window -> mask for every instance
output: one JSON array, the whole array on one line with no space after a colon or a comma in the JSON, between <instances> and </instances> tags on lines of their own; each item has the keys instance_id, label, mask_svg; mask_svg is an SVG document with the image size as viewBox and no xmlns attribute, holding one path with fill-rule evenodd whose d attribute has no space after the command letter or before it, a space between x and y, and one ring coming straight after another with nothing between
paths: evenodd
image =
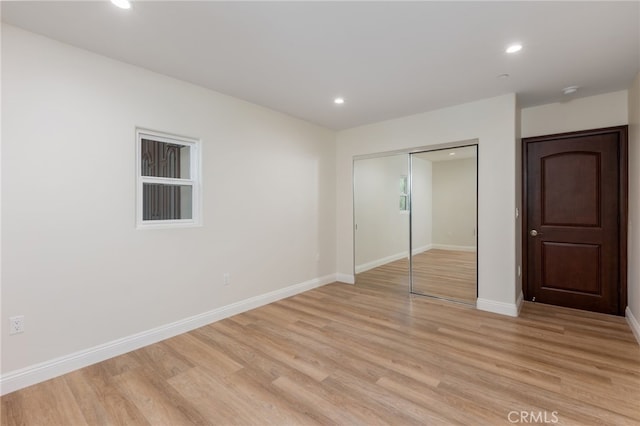
<instances>
[{"instance_id":1,"label":"window","mask_svg":"<svg viewBox=\"0 0 640 426\"><path fill-rule=\"evenodd\" d=\"M200 224L200 168L199 141L192 139L143 130L137 130L137 228L150 228L184 226L193 226Z\"/></svg>"},{"instance_id":2,"label":"window","mask_svg":"<svg viewBox=\"0 0 640 426\"><path fill-rule=\"evenodd\" d=\"M402 212L408 212L409 208L408 203L408 176L402 175L400 178L400 189L399 210Z\"/></svg>"}]
</instances>

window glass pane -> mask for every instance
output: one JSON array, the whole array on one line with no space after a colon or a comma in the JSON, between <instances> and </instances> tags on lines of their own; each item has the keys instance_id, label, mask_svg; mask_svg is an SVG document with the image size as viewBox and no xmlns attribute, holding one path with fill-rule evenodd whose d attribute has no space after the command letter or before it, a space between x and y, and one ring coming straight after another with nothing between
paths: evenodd
<instances>
[{"instance_id":1,"label":"window glass pane","mask_svg":"<svg viewBox=\"0 0 640 426\"><path fill-rule=\"evenodd\" d=\"M141 150L141 164L142 176L177 178L190 179L190 146L166 143L147 139L142 139Z\"/></svg>"},{"instance_id":2,"label":"window glass pane","mask_svg":"<svg viewBox=\"0 0 640 426\"><path fill-rule=\"evenodd\" d=\"M401 211L405 211L408 210L407 201L407 196L405 195L401 195L400 198L399 204L399 208Z\"/></svg>"},{"instance_id":3,"label":"window glass pane","mask_svg":"<svg viewBox=\"0 0 640 426\"><path fill-rule=\"evenodd\" d=\"M192 219L192 186L188 185L171 185L143 183L143 221L163 220Z\"/></svg>"},{"instance_id":4,"label":"window glass pane","mask_svg":"<svg viewBox=\"0 0 640 426\"><path fill-rule=\"evenodd\" d=\"M403 194L407 194L408 192L408 177L403 175L400 179L400 193Z\"/></svg>"}]
</instances>

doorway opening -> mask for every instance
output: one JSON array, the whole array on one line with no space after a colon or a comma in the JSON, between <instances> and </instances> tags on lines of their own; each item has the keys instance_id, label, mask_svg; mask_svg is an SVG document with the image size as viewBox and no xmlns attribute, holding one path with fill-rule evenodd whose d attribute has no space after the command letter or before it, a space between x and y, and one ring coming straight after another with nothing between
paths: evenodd
<instances>
[{"instance_id":1,"label":"doorway opening","mask_svg":"<svg viewBox=\"0 0 640 426\"><path fill-rule=\"evenodd\" d=\"M528 138L523 139L523 250L524 295L526 300L615 315L623 315L626 306L627 290L626 278L627 254L627 126L616 127Z\"/></svg>"}]
</instances>

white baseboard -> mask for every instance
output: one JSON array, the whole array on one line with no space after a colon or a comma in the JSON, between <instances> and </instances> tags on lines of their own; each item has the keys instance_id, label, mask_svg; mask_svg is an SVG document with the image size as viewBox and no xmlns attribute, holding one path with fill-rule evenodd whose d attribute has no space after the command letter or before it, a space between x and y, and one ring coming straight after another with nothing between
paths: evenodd
<instances>
[{"instance_id":1,"label":"white baseboard","mask_svg":"<svg viewBox=\"0 0 640 426\"><path fill-rule=\"evenodd\" d=\"M510 303L500 302L492 300L478 298L476 302L476 309L509 316L517 317L519 312L519 306L515 303Z\"/></svg>"},{"instance_id":2,"label":"white baseboard","mask_svg":"<svg viewBox=\"0 0 640 426\"><path fill-rule=\"evenodd\" d=\"M460 246L456 245L438 244L432 244L431 247L433 249L449 250L458 251L471 251L475 252L477 247L473 246Z\"/></svg>"},{"instance_id":3,"label":"white baseboard","mask_svg":"<svg viewBox=\"0 0 640 426\"><path fill-rule=\"evenodd\" d=\"M412 250L412 254L415 255L431 250L433 247L432 243L421 247L415 248Z\"/></svg>"},{"instance_id":4,"label":"white baseboard","mask_svg":"<svg viewBox=\"0 0 640 426\"><path fill-rule=\"evenodd\" d=\"M360 265L356 265L355 270L356 274L364 272L386 264L395 261L408 257L408 252L402 252L369 262ZM413 256L429 250L433 247L431 244L416 248L412 250Z\"/></svg>"},{"instance_id":5,"label":"white baseboard","mask_svg":"<svg viewBox=\"0 0 640 426\"><path fill-rule=\"evenodd\" d=\"M347 274L340 273L336 274L336 281L348 284L355 284L355 276L352 274Z\"/></svg>"},{"instance_id":6,"label":"white baseboard","mask_svg":"<svg viewBox=\"0 0 640 426\"><path fill-rule=\"evenodd\" d=\"M406 252L399 253L392 255L388 256L372 261L360 265L356 265L355 270L356 274L364 272L369 270L386 264L395 261L408 257L408 251Z\"/></svg>"},{"instance_id":7,"label":"white baseboard","mask_svg":"<svg viewBox=\"0 0 640 426\"><path fill-rule=\"evenodd\" d=\"M640 344L640 322L636 319L628 306L627 306L625 310L625 316L628 323L635 337L639 344Z\"/></svg>"},{"instance_id":8,"label":"white baseboard","mask_svg":"<svg viewBox=\"0 0 640 426\"><path fill-rule=\"evenodd\" d=\"M29 386L131 351L201 327L231 316L292 296L336 281L336 274L331 274L241 301L200 314L90 348L21 369L3 374L0 378L0 396Z\"/></svg>"}]
</instances>

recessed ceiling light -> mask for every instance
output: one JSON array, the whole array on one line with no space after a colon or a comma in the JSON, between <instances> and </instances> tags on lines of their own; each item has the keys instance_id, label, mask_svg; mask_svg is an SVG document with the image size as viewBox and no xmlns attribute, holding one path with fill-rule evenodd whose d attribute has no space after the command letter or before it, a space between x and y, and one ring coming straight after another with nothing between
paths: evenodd
<instances>
[{"instance_id":1,"label":"recessed ceiling light","mask_svg":"<svg viewBox=\"0 0 640 426\"><path fill-rule=\"evenodd\" d=\"M111 0L112 3L116 6L123 9L129 9L131 8L131 4L129 0Z\"/></svg>"},{"instance_id":2,"label":"recessed ceiling light","mask_svg":"<svg viewBox=\"0 0 640 426\"><path fill-rule=\"evenodd\" d=\"M520 44L518 42L507 47L506 52L507 53L515 53L521 50L524 47Z\"/></svg>"},{"instance_id":3,"label":"recessed ceiling light","mask_svg":"<svg viewBox=\"0 0 640 426\"><path fill-rule=\"evenodd\" d=\"M340 97L338 97L334 99L334 103L340 105L345 103L344 98Z\"/></svg>"},{"instance_id":4,"label":"recessed ceiling light","mask_svg":"<svg viewBox=\"0 0 640 426\"><path fill-rule=\"evenodd\" d=\"M577 86L570 86L568 87L567 87L562 90L564 95L568 95L574 93L578 90L579 87Z\"/></svg>"},{"instance_id":5,"label":"recessed ceiling light","mask_svg":"<svg viewBox=\"0 0 640 426\"><path fill-rule=\"evenodd\" d=\"M449 156L453 156L457 154L455 152L451 152L450 151Z\"/></svg>"}]
</instances>

